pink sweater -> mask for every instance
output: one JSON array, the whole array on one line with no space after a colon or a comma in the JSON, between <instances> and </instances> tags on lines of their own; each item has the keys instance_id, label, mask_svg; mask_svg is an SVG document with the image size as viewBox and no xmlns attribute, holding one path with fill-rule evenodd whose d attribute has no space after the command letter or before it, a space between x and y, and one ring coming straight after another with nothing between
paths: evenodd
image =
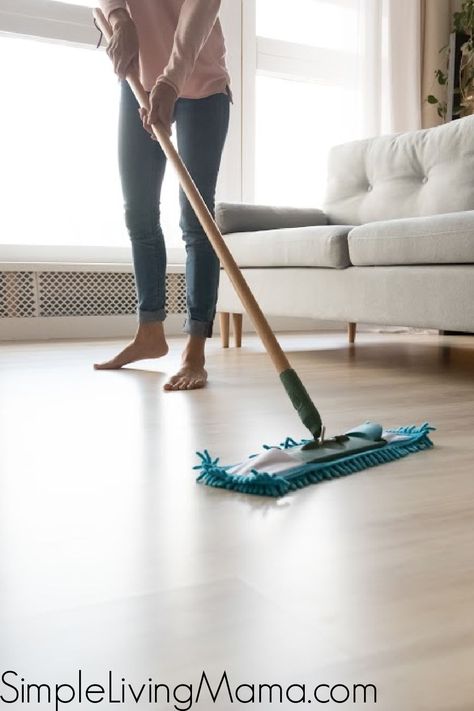
<instances>
[{"instance_id":1,"label":"pink sweater","mask_svg":"<svg viewBox=\"0 0 474 711\"><path fill-rule=\"evenodd\" d=\"M107 18L113 10L121 8L128 10L136 25L140 48L140 65L141 79L146 90L150 90L158 79L171 85L180 97L197 99L225 91L230 82L225 59L226 51L224 38L218 16L221 0L100 0L100 6Z\"/></svg>"}]
</instances>

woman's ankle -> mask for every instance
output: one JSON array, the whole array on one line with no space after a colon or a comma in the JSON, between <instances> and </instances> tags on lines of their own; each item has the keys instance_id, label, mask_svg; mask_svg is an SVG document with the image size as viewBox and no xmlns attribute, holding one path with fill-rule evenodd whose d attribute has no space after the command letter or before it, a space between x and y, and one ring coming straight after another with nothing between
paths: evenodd
<instances>
[{"instance_id":1,"label":"woman's ankle","mask_svg":"<svg viewBox=\"0 0 474 711\"><path fill-rule=\"evenodd\" d=\"M161 342L166 340L165 335L163 321L150 321L150 322L139 323L135 336L135 341L159 341Z\"/></svg>"},{"instance_id":2,"label":"woman's ankle","mask_svg":"<svg viewBox=\"0 0 474 711\"><path fill-rule=\"evenodd\" d=\"M198 336L190 335L187 340L182 355L182 362L197 364L203 366L205 362L205 352L206 338Z\"/></svg>"}]
</instances>

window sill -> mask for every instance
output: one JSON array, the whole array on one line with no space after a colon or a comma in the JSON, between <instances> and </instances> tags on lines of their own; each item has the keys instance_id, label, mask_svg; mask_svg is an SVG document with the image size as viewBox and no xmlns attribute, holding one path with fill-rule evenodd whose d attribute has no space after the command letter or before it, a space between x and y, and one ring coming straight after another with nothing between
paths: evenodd
<instances>
[{"instance_id":1,"label":"window sill","mask_svg":"<svg viewBox=\"0 0 474 711\"><path fill-rule=\"evenodd\" d=\"M50 269L58 270L66 267L70 270L83 270L88 267L95 271L101 269L123 271L132 271L131 249L118 247L114 248L98 247L11 245L0 245L0 268L5 271L17 270L22 268L31 269L40 266L43 270L47 264ZM167 251L168 271L182 271L185 261L185 249L178 247L169 247Z\"/></svg>"}]
</instances>

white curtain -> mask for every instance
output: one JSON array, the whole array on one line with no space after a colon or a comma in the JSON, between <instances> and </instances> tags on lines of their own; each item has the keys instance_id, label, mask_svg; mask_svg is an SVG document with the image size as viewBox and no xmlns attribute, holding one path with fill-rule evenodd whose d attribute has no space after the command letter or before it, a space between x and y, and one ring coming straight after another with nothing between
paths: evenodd
<instances>
[{"instance_id":1,"label":"white curtain","mask_svg":"<svg viewBox=\"0 0 474 711\"><path fill-rule=\"evenodd\" d=\"M358 84L358 102L359 132L361 136L371 136L381 134L402 132L421 128L421 0L358 0L359 25Z\"/></svg>"}]
</instances>

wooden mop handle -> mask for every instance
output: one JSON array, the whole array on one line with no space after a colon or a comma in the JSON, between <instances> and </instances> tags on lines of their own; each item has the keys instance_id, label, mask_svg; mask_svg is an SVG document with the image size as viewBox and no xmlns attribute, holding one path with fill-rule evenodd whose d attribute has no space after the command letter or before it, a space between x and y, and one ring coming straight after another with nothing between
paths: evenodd
<instances>
[{"instance_id":1,"label":"wooden mop handle","mask_svg":"<svg viewBox=\"0 0 474 711\"><path fill-rule=\"evenodd\" d=\"M250 317L259 336L279 375L291 367L267 321L226 244L218 227L202 198L194 182L163 127L159 124L155 124L151 127L166 156L176 170L181 186L189 201L245 309ZM142 108L149 109L149 98L139 79L137 70L130 72L127 76L127 80L138 102ZM96 21L106 40L110 41L113 30L100 9L94 9L93 14Z\"/></svg>"}]
</instances>

